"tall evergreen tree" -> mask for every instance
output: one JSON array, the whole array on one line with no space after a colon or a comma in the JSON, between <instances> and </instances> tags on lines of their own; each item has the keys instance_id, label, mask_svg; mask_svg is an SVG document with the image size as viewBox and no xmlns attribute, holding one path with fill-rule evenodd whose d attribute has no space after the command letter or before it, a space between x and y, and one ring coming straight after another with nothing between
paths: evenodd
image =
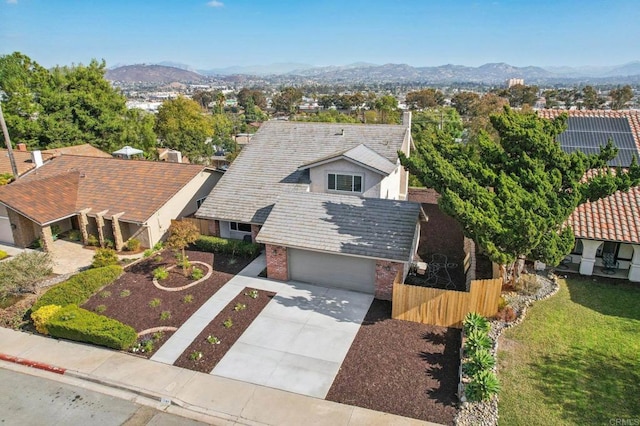
<instances>
[{"instance_id":1,"label":"tall evergreen tree","mask_svg":"<svg viewBox=\"0 0 640 426\"><path fill-rule=\"evenodd\" d=\"M573 231L564 223L579 204L595 200L640 184L640 168L634 161L628 171L618 170L613 173L606 163L617 155L617 149L610 143L597 155L586 155L580 152L565 153L555 139L566 128L566 114L552 121L540 118L533 112L519 113L506 107L502 113L491 116L491 122L499 136L499 143L482 131L477 145L458 144L441 132L424 133L415 139L416 151L408 158L399 152L402 164L426 186L433 188L441 194L438 206L460 223L466 236L472 239L495 262L503 266L505 280L515 279L517 274L516 261L525 257L556 265L574 246ZM587 171L594 169L599 171L586 180Z\"/></svg>"}]
</instances>

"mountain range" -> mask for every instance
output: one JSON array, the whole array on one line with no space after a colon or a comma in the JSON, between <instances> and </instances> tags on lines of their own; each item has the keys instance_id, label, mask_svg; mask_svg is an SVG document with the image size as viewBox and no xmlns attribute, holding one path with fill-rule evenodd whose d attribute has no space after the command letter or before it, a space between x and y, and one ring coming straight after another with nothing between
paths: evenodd
<instances>
[{"instance_id":1,"label":"mountain range","mask_svg":"<svg viewBox=\"0 0 640 426\"><path fill-rule=\"evenodd\" d=\"M188 65L166 61L159 64L149 65L130 65L109 69L106 76L110 80L130 82L201 82L212 76L219 77L246 75L291 82L342 83L412 83L441 84L462 83L499 84L510 78L523 78L526 84L555 83L596 83L603 84L640 83L640 61L609 67L540 67L536 66L518 67L503 63L490 63L475 67L449 64L431 67L415 67L405 64L389 64L379 65L367 63L358 63L342 66L315 67L307 64L293 63L281 63L264 66L236 66L205 70L196 70Z\"/></svg>"}]
</instances>

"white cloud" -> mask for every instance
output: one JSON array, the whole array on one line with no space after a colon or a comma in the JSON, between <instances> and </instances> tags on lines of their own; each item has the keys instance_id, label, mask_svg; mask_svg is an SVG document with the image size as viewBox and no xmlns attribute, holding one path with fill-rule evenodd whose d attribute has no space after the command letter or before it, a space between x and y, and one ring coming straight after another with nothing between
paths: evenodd
<instances>
[{"instance_id":1,"label":"white cloud","mask_svg":"<svg viewBox=\"0 0 640 426\"><path fill-rule=\"evenodd\" d=\"M9 4L17 4L18 2L18 0L6 0L6 3Z\"/></svg>"},{"instance_id":2,"label":"white cloud","mask_svg":"<svg viewBox=\"0 0 640 426\"><path fill-rule=\"evenodd\" d=\"M223 7L224 5L224 3L220 1L216 0L212 0L207 3L207 6L217 8Z\"/></svg>"}]
</instances>

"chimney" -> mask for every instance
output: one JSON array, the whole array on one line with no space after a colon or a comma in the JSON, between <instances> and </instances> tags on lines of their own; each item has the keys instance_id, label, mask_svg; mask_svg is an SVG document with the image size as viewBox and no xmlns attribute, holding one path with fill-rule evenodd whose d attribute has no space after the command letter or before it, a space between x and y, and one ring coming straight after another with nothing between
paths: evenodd
<instances>
[{"instance_id":1,"label":"chimney","mask_svg":"<svg viewBox=\"0 0 640 426\"><path fill-rule=\"evenodd\" d=\"M31 152L32 162L35 166L37 168L41 167L43 165L43 161L41 151L37 150Z\"/></svg>"},{"instance_id":2,"label":"chimney","mask_svg":"<svg viewBox=\"0 0 640 426\"><path fill-rule=\"evenodd\" d=\"M405 111L407 112L403 112L402 123L404 126L411 127L411 120L412 116L411 111Z\"/></svg>"},{"instance_id":3,"label":"chimney","mask_svg":"<svg viewBox=\"0 0 640 426\"><path fill-rule=\"evenodd\" d=\"M18 143L17 146L17 150L21 152L26 152L27 150L26 144L22 143Z\"/></svg>"},{"instance_id":4,"label":"chimney","mask_svg":"<svg viewBox=\"0 0 640 426\"><path fill-rule=\"evenodd\" d=\"M169 162L178 163L182 163L182 156L180 151L172 150L171 150L167 152L167 161Z\"/></svg>"}]
</instances>

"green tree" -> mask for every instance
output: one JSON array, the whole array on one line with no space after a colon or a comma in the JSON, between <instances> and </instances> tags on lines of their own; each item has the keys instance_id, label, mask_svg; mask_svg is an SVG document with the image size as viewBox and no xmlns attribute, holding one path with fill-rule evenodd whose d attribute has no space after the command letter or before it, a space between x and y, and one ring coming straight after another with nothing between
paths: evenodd
<instances>
[{"instance_id":1,"label":"green tree","mask_svg":"<svg viewBox=\"0 0 640 426\"><path fill-rule=\"evenodd\" d=\"M396 98L391 95L383 95L375 100L374 107L377 113L377 122L384 124L399 124L401 115L398 106L398 102Z\"/></svg>"},{"instance_id":2,"label":"green tree","mask_svg":"<svg viewBox=\"0 0 640 426\"><path fill-rule=\"evenodd\" d=\"M173 222L170 228L170 235L166 243L167 247L174 250L181 250L181 261L184 275L187 276L188 260L185 253L185 248L190 244L195 242L200 236L199 230L192 222L184 221L173 221Z\"/></svg>"},{"instance_id":3,"label":"green tree","mask_svg":"<svg viewBox=\"0 0 640 426\"><path fill-rule=\"evenodd\" d=\"M412 119L412 134L414 138L421 138L421 133L428 131L437 129L445 133L449 137L453 139L457 139L461 138L464 130L462 120L456 109L449 107L441 107L427 109L414 113Z\"/></svg>"},{"instance_id":4,"label":"green tree","mask_svg":"<svg viewBox=\"0 0 640 426\"><path fill-rule=\"evenodd\" d=\"M237 95L237 99L238 103L243 109L247 109L250 102L255 106L261 109L265 109L267 105L266 98L264 92L260 90L254 89L242 88Z\"/></svg>"},{"instance_id":5,"label":"green tree","mask_svg":"<svg viewBox=\"0 0 640 426\"><path fill-rule=\"evenodd\" d=\"M206 142L213 134L212 124L209 117L203 114L199 103L181 96L175 99L165 101L160 107L156 119L156 132L165 147L181 151L185 155L193 162L207 162L213 151L212 144Z\"/></svg>"},{"instance_id":6,"label":"green tree","mask_svg":"<svg viewBox=\"0 0 640 426\"><path fill-rule=\"evenodd\" d=\"M582 93L582 103L585 108L589 110L600 109L605 104L605 100L598 92L593 86L588 85L583 88Z\"/></svg>"},{"instance_id":7,"label":"green tree","mask_svg":"<svg viewBox=\"0 0 640 426\"><path fill-rule=\"evenodd\" d=\"M336 110L330 110L326 111L323 111L313 114L295 117L297 121L318 122L343 123L359 123L358 119L346 114L340 112Z\"/></svg>"},{"instance_id":8,"label":"green tree","mask_svg":"<svg viewBox=\"0 0 640 426\"><path fill-rule=\"evenodd\" d=\"M458 113L464 118L469 118L473 114L476 103L480 100L480 95L474 92L463 91L455 94L451 99L451 103Z\"/></svg>"},{"instance_id":9,"label":"green tree","mask_svg":"<svg viewBox=\"0 0 640 426\"><path fill-rule=\"evenodd\" d=\"M120 142L120 146L131 146L143 150L146 157L152 159L156 158L156 147L157 137L154 130L155 118L153 114L137 108L128 109L124 116L124 122L123 131L121 135Z\"/></svg>"},{"instance_id":10,"label":"green tree","mask_svg":"<svg viewBox=\"0 0 640 426\"><path fill-rule=\"evenodd\" d=\"M559 107L558 92L556 89L548 89L543 91L542 95L545 99L545 108L550 108L548 109Z\"/></svg>"},{"instance_id":11,"label":"green tree","mask_svg":"<svg viewBox=\"0 0 640 426\"><path fill-rule=\"evenodd\" d=\"M192 99L198 103L204 111L208 111L211 103L215 101L215 97L214 92L205 90L196 90L192 96Z\"/></svg>"},{"instance_id":12,"label":"green tree","mask_svg":"<svg viewBox=\"0 0 640 426\"><path fill-rule=\"evenodd\" d=\"M496 94L507 99L508 99L510 107L522 107L526 105L533 107L537 101L539 88L536 86L529 86L517 84L505 89L499 90Z\"/></svg>"},{"instance_id":13,"label":"green tree","mask_svg":"<svg viewBox=\"0 0 640 426\"><path fill-rule=\"evenodd\" d=\"M625 85L625 86L611 90L609 94L611 98L611 109L617 110L625 108L626 104L632 100L634 95L632 87L629 85Z\"/></svg>"},{"instance_id":14,"label":"green tree","mask_svg":"<svg viewBox=\"0 0 640 426\"><path fill-rule=\"evenodd\" d=\"M290 115L294 114L297 110L299 106L303 96L302 90L292 87L285 87L277 94L272 98L272 106L276 112L282 112L286 114Z\"/></svg>"},{"instance_id":15,"label":"green tree","mask_svg":"<svg viewBox=\"0 0 640 426\"><path fill-rule=\"evenodd\" d=\"M406 103L410 109L414 110L416 109L433 108L444 105L444 95L441 91L431 88L420 90L407 93L406 98Z\"/></svg>"},{"instance_id":16,"label":"green tree","mask_svg":"<svg viewBox=\"0 0 640 426\"><path fill-rule=\"evenodd\" d=\"M595 200L640 183L640 167L634 162L627 172L612 173L606 165L607 161L615 157L617 151L610 142L598 155L586 155L578 151L570 154L563 152L556 140L557 135L566 129L566 114L553 121L542 119L532 112L519 113L506 107L502 113L491 116L491 122L500 137L497 142L482 131L478 145L457 144L449 138L430 133L415 141L416 150L409 159L399 151L401 163L426 186L433 188L441 194L439 207L460 223L466 236L472 239L495 262L503 266L505 281L515 280L518 274L517 261L526 257L555 265L573 248L574 240L572 230L563 224L579 204ZM597 169L601 172L583 181L587 170Z\"/></svg>"}]
</instances>

